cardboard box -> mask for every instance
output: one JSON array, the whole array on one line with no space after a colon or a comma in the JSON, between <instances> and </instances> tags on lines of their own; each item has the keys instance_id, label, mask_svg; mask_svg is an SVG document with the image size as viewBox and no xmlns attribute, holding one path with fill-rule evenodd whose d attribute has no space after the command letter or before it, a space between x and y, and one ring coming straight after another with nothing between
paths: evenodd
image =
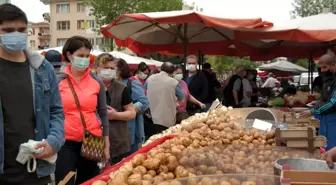
<instances>
[{"instance_id":1,"label":"cardboard box","mask_svg":"<svg viewBox=\"0 0 336 185\"><path fill-rule=\"evenodd\" d=\"M285 170L284 169L281 173L281 185L336 185L336 172L326 172L306 171L305 171Z\"/></svg>"}]
</instances>

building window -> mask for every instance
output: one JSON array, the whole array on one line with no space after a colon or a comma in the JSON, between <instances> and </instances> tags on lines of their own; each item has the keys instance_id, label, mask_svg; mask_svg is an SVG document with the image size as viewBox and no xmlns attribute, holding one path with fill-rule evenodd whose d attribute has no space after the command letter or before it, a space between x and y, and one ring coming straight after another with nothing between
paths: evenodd
<instances>
[{"instance_id":1,"label":"building window","mask_svg":"<svg viewBox=\"0 0 336 185\"><path fill-rule=\"evenodd\" d=\"M70 11L70 4L68 3L64 3L60 4L57 4L56 7L56 13L69 13Z\"/></svg>"},{"instance_id":2,"label":"building window","mask_svg":"<svg viewBox=\"0 0 336 185\"><path fill-rule=\"evenodd\" d=\"M88 24L89 28L95 28L95 21L93 20L88 20Z\"/></svg>"},{"instance_id":3,"label":"building window","mask_svg":"<svg viewBox=\"0 0 336 185\"><path fill-rule=\"evenodd\" d=\"M85 21L83 20L77 20L77 29L83 29L83 25Z\"/></svg>"},{"instance_id":4,"label":"building window","mask_svg":"<svg viewBox=\"0 0 336 185\"><path fill-rule=\"evenodd\" d=\"M57 24L57 30L70 30L70 21L58 21Z\"/></svg>"},{"instance_id":5,"label":"building window","mask_svg":"<svg viewBox=\"0 0 336 185\"><path fill-rule=\"evenodd\" d=\"M57 39L57 46L59 47L60 46L64 46L67 40L68 39Z\"/></svg>"},{"instance_id":6,"label":"building window","mask_svg":"<svg viewBox=\"0 0 336 185\"><path fill-rule=\"evenodd\" d=\"M91 28L95 28L95 21L93 20L86 20L88 21L82 20L77 20L77 29L84 29Z\"/></svg>"},{"instance_id":7,"label":"building window","mask_svg":"<svg viewBox=\"0 0 336 185\"><path fill-rule=\"evenodd\" d=\"M77 12L85 12L85 7L84 3L77 3Z\"/></svg>"},{"instance_id":8,"label":"building window","mask_svg":"<svg viewBox=\"0 0 336 185\"><path fill-rule=\"evenodd\" d=\"M93 46L94 44L95 46L94 42L94 38L87 38Z\"/></svg>"}]
</instances>

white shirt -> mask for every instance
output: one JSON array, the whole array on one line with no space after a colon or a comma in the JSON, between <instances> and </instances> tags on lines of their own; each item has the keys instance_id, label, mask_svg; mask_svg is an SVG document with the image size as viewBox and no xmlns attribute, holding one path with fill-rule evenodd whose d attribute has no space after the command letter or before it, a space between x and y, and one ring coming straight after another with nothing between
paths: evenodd
<instances>
[{"instance_id":1,"label":"white shirt","mask_svg":"<svg viewBox=\"0 0 336 185\"><path fill-rule=\"evenodd\" d=\"M252 87L249 81L250 80L248 80L245 78L242 79L243 87L243 97L242 104L243 102L243 107L247 107L251 105L251 97L246 94L253 92L252 91Z\"/></svg>"},{"instance_id":2,"label":"white shirt","mask_svg":"<svg viewBox=\"0 0 336 185\"><path fill-rule=\"evenodd\" d=\"M277 82L280 82L278 80L272 77L269 77L262 86L262 88L274 88L275 87Z\"/></svg>"}]
</instances>

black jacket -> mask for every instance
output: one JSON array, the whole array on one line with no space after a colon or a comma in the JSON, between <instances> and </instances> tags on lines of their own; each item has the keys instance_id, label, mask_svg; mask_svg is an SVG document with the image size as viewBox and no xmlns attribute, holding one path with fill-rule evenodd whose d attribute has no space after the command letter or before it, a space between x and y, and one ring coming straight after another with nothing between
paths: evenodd
<instances>
[{"instance_id":1,"label":"black jacket","mask_svg":"<svg viewBox=\"0 0 336 185\"><path fill-rule=\"evenodd\" d=\"M189 90L190 94L194 96L195 98L201 102L204 102L208 95L208 82L206 77L203 72L199 71L192 79L188 85ZM189 109L198 109L201 107L199 107L194 104L188 102L187 107ZM186 82L187 82L188 73L187 72L184 76L183 80Z\"/></svg>"},{"instance_id":2,"label":"black jacket","mask_svg":"<svg viewBox=\"0 0 336 185\"><path fill-rule=\"evenodd\" d=\"M336 113L336 76L335 76L327 78L324 82L323 87L321 91L321 96L317 103L314 107L315 108L311 110L313 114L325 115L328 114L332 113Z\"/></svg>"},{"instance_id":3,"label":"black jacket","mask_svg":"<svg viewBox=\"0 0 336 185\"><path fill-rule=\"evenodd\" d=\"M240 103L242 101L243 97L243 86L242 79L241 77L237 75L233 75L230 79L228 84L224 90L225 104L227 106L231 106L236 107L240 105L236 105L234 99L232 91L233 91L234 84L236 80L240 80L241 82L240 88L238 92L238 102Z\"/></svg>"},{"instance_id":4,"label":"black jacket","mask_svg":"<svg viewBox=\"0 0 336 185\"><path fill-rule=\"evenodd\" d=\"M219 83L216 77L216 74L212 72L207 71L203 71L205 76L206 76L208 83L208 96L205 98L204 103L211 103L215 100L216 100L217 96L216 98L216 93L215 88L220 88L221 86L220 81Z\"/></svg>"}]
</instances>

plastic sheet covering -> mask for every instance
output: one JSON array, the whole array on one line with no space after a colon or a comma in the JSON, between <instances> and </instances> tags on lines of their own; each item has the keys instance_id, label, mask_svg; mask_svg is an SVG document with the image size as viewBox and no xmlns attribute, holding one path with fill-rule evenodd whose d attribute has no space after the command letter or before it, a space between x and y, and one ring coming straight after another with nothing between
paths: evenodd
<instances>
[{"instance_id":1,"label":"plastic sheet covering","mask_svg":"<svg viewBox=\"0 0 336 185\"><path fill-rule=\"evenodd\" d=\"M282 147L246 145L235 142L230 145L214 146L197 149L185 149L182 153L182 155L179 161L182 166L186 168L189 172L198 176L202 175L223 174L249 174L272 175L277 174L274 170L274 164L276 160L280 159L293 157L296 158L315 158L314 155L306 151L296 150Z\"/></svg>"},{"instance_id":2,"label":"plastic sheet covering","mask_svg":"<svg viewBox=\"0 0 336 185\"><path fill-rule=\"evenodd\" d=\"M229 174L227 175L219 175L199 176L191 177L169 181L168 181L158 184L161 185L212 185L218 185L216 184L225 185L280 185L280 177L278 176L256 175L245 175Z\"/></svg>"},{"instance_id":3,"label":"plastic sheet covering","mask_svg":"<svg viewBox=\"0 0 336 185\"><path fill-rule=\"evenodd\" d=\"M135 155L140 154L146 154L152 149L166 141L171 139L175 137L175 135L170 135L166 136L156 140L153 142L141 148L135 153L122 160L122 161L112 166L107 167L101 174L93 178L86 182L81 184L82 185L90 185L95 181L100 180L107 181L110 179L109 174L117 170L125 163L130 161Z\"/></svg>"}]
</instances>

